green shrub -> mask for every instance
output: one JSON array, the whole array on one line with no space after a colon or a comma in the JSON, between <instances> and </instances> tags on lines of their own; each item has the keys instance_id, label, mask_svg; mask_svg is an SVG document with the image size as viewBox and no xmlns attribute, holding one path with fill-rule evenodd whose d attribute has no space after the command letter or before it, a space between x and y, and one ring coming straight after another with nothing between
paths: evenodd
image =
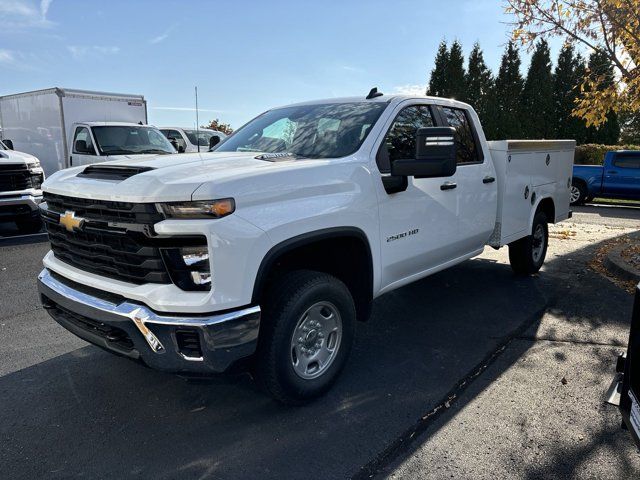
<instances>
[{"instance_id":1,"label":"green shrub","mask_svg":"<svg viewBox=\"0 0 640 480\"><path fill-rule=\"evenodd\" d=\"M640 145L612 145L590 144L584 144L576 147L574 160L574 164L591 165L602 165L604 160L605 154L610 151L619 150L640 150Z\"/></svg>"}]
</instances>

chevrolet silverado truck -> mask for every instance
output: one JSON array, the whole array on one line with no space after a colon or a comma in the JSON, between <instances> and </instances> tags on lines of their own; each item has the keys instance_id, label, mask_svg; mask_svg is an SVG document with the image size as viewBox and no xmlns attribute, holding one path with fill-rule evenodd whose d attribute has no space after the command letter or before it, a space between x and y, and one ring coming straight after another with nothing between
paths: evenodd
<instances>
[{"instance_id":1,"label":"chevrolet silverado truck","mask_svg":"<svg viewBox=\"0 0 640 480\"><path fill-rule=\"evenodd\" d=\"M105 349L155 368L184 376L248 370L270 394L282 402L296 404L318 397L330 387L347 361L354 339L356 321L367 321L374 298L481 254L486 245L496 248L507 245L514 272L529 275L541 269L548 245L548 224L568 218L574 141L486 141L476 112L466 103L432 97L386 96L374 89L365 97L323 100L272 109L262 114L221 142L214 152L158 156L154 158L123 160L69 169L53 174L45 183L42 210L51 243L38 283L43 306L55 320L78 336Z\"/></svg>"},{"instance_id":2,"label":"chevrolet silverado truck","mask_svg":"<svg viewBox=\"0 0 640 480\"><path fill-rule=\"evenodd\" d=\"M15 222L19 232L25 234L37 233L42 227L38 206L42 199L41 186L44 180L44 173L38 159L30 154L14 151L11 141L8 146L0 141L0 221Z\"/></svg>"},{"instance_id":3,"label":"chevrolet silverado truck","mask_svg":"<svg viewBox=\"0 0 640 480\"><path fill-rule=\"evenodd\" d=\"M571 205L577 205L591 201L594 197L624 199L640 199L640 151L610 151L605 156L603 166L589 165L574 165L573 170L573 176L571 192Z\"/></svg>"}]
</instances>

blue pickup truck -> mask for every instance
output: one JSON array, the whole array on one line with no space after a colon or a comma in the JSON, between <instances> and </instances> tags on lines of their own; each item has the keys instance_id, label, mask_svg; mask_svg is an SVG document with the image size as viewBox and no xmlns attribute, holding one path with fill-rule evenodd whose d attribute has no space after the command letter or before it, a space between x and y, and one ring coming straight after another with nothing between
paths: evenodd
<instances>
[{"instance_id":1,"label":"blue pickup truck","mask_svg":"<svg viewBox=\"0 0 640 480\"><path fill-rule=\"evenodd\" d=\"M610 151L606 155L602 166L586 165L574 165L572 185L570 200L572 205L578 205L590 201L595 197L605 198L640 199L640 151L620 150L622 151Z\"/></svg>"}]
</instances>

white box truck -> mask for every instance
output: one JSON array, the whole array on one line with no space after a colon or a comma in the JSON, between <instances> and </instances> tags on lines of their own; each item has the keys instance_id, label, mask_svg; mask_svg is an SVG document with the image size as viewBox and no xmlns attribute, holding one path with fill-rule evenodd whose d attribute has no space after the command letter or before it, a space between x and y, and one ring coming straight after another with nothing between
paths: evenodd
<instances>
[{"instance_id":1,"label":"white box truck","mask_svg":"<svg viewBox=\"0 0 640 480\"><path fill-rule=\"evenodd\" d=\"M86 122L125 122L129 124L147 124L147 104L144 96L57 88L47 89L10 95L0 96L0 124L2 128L2 140L10 140L9 144L18 151L29 153L39 159L46 175L50 175L56 171L73 166L72 158L75 132L75 124ZM96 158L95 161L106 160Z\"/></svg>"},{"instance_id":2,"label":"white box truck","mask_svg":"<svg viewBox=\"0 0 640 480\"><path fill-rule=\"evenodd\" d=\"M373 298L481 254L486 245L496 248L508 245L511 265L517 274L535 274L543 265L549 240L548 225L570 218L569 201L575 141L486 141L477 113L468 104L446 99L418 96L384 96L374 90L366 97L323 100L272 109L251 121L221 143L214 152L115 162L61 171L45 180L41 208L52 246L38 280L43 305L56 321L83 339L157 369L195 375L249 368L269 393L285 403L303 403L327 390L346 362L354 337L356 320L367 320Z\"/></svg>"}]
</instances>

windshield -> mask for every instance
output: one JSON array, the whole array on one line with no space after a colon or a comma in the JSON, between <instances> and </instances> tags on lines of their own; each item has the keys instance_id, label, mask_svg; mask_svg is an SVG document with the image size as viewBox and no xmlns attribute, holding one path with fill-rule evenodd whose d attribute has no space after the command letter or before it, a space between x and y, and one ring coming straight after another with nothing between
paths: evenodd
<instances>
[{"instance_id":1,"label":"windshield","mask_svg":"<svg viewBox=\"0 0 640 480\"><path fill-rule=\"evenodd\" d=\"M176 153L176 151L166 138L156 128L141 126L93 126L94 137L101 152L106 155L143 154L147 153L154 154L169 154Z\"/></svg>"},{"instance_id":2,"label":"windshield","mask_svg":"<svg viewBox=\"0 0 640 480\"><path fill-rule=\"evenodd\" d=\"M191 144L196 145L204 146L208 148L210 144L210 139L213 135L220 137L220 140L224 139L225 135L219 132L212 131L208 130L184 130Z\"/></svg>"},{"instance_id":3,"label":"windshield","mask_svg":"<svg viewBox=\"0 0 640 480\"><path fill-rule=\"evenodd\" d=\"M287 107L269 111L254 119L225 140L215 151L225 152L291 153L298 156L310 158L336 158L349 155L357 151L387 104L379 102L360 102L356 103L322 104Z\"/></svg>"}]
</instances>

